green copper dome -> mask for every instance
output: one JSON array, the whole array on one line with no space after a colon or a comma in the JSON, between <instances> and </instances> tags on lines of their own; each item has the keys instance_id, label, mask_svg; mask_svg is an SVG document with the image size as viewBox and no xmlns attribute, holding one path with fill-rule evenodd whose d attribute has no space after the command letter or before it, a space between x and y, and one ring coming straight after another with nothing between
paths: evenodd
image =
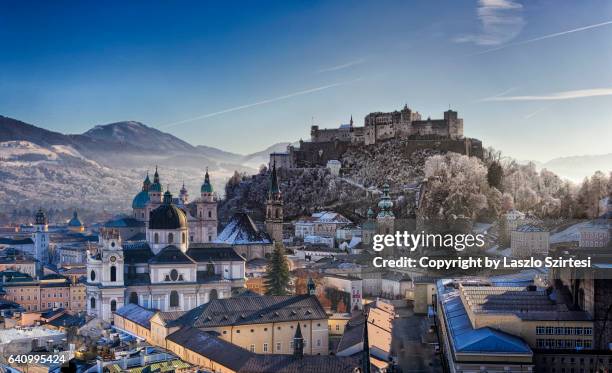
<instances>
[{"instance_id":1,"label":"green copper dome","mask_svg":"<svg viewBox=\"0 0 612 373\"><path fill-rule=\"evenodd\" d=\"M378 215L379 218L388 216L390 217L394 216L392 209L394 205L389 195L389 186L386 182L383 186L383 195L380 200L378 204L380 211Z\"/></svg>"},{"instance_id":2,"label":"green copper dome","mask_svg":"<svg viewBox=\"0 0 612 373\"><path fill-rule=\"evenodd\" d=\"M154 175L153 183L149 186L149 191L157 192L161 192L162 191L162 187L161 185L158 171L156 166L156 169Z\"/></svg>"},{"instance_id":3,"label":"green copper dome","mask_svg":"<svg viewBox=\"0 0 612 373\"><path fill-rule=\"evenodd\" d=\"M141 209L146 208L146 206L149 202L150 200L148 192L144 190L143 190L137 194L134 198L132 204L132 208L135 209Z\"/></svg>"},{"instance_id":4,"label":"green copper dome","mask_svg":"<svg viewBox=\"0 0 612 373\"><path fill-rule=\"evenodd\" d=\"M73 227L80 227L84 225L78 217L77 211L75 211L74 210L72 219L69 220L68 225L68 226Z\"/></svg>"},{"instance_id":5,"label":"green copper dome","mask_svg":"<svg viewBox=\"0 0 612 373\"><path fill-rule=\"evenodd\" d=\"M213 188L211 183L210 182L209 174L208 173L208 169L205 174L205 177L204 182L201 187L201 193L213 193Z\"/></svg>"}]
</instances>

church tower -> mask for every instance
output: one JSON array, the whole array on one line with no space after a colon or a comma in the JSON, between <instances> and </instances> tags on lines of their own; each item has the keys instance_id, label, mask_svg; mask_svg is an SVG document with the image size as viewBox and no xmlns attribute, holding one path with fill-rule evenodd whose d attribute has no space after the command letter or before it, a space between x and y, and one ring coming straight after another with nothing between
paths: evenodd
<instances>
[{"instance_id":1,"label":"church tower","mask_svg":"<svg viewBox=\"0 0 612 373\"><path fill-rule=\"evenodd\" d=\"M179 200L182 206L184 206L188 203L189 197L188 192L185 186L184 181L180 190L179 199Z\"/></svg>"},{"instance_id":2,"label":"church tower","mask_svg":"<svg viewBox=\"0 0 612 373\"><path fill-rule=\"evenodd\" d=\"M93 256L88 251L87 266L87 314L101 318L106 321L112 320L113 312L124 306L125 302L124 267L124 256L121 238L118 231L110 229L104 229L100 231L99 240L97 251Z\"/></svg>"},{"instance_id":3,"label":"church tower","mask_svg":"<svg viewBox=\"0 0 612 373\"><path fill-rule=\"evenodd\" d=\"M206 243L215 241L217 237L217 202L213 192L213 188L211 183L209 174L207 169L205 174L204 181L201 187L201 193L200 198L196 201L197 213L197 222L195 231L194 242L201 243Z\"/></svg>"},{"instance_id":4,"label":"church tower","mask_svg":"<svg viewBox=\"0 0 612 373\"><path fill-rule=\"evenodd\" d=\"M386 182L383 186L383 194L378 204L379 209L380 209L376 219L377 221L377 234L395 234L395 229L394 225L395 221L395 217L392 210L393 204L389 195L389 186Z\"/></svg>"},{"instance_id":5,"label":"church tower","mask_svg":"<svg viewBox=\"0 0 612 373\"><path fill-rule=\"evenodd\" d=\"M282 228L283 224L283 202L282 195L279 188L276 167L274 162L270 176L268 197L266 205L266 218L265 223L266 231L270 236L274 242L282 242L283 236L283 232Z\"/></svg>"},{"instance_id":6,"label":"church tower","mask_svg":"<svg viewBox=\"0 0 612 373\"><path fill-rule=\"evenodd\" d=\"M148 191L150 201L153 206L151 207L154 208L162 203L162 188L158 171L157 166L154 175L153 183L149 186ZM148 175L147 178L148 180Z\"/></svg>"},{"instance_id":7,"label":"church tower","mask_svg":"<svg viewBox=\"0 0 612 373\"><path fill-rule=\"evenodd\" d=\"M34 242L34 255L41 265L43 264L47 264L49 260L49 240L48 223L47 218L45 214L42 209L39 209L35 216L35 222L34 231L32 235L32 238Z\"/></svg>"}]
</instances>

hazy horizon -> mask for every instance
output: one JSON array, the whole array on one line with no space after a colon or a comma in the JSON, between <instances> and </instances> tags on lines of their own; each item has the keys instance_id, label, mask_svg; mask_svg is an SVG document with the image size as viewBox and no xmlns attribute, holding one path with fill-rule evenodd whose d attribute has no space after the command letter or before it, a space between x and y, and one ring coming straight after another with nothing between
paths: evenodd
<instances>
[{"instance_id":1,"label":"hazy horizon","mask_svg":"<svg viewBox=\"0 0 612 373\"><path fill-rule=\"evenodd\" d=\"M609 44L612 33L612 3L601 1L562 3L547 1L482 0L469 2L307 2L216 3L182 2L183 6L154 1L143 5L117 2L91 3L60 7L43 2L37 4L36 11L26 3L1 4L0 37L3 47L0 69L0 114L63 133L81 133L98 124L135 120L197 145L206 145L241 154L255 153L279 142L308 140L311 123L327 128L347 123L352 114L356 125L363 125L363 118L368 112L397 110L406 104L426 117L438 118L451 106L465 121L465 136L474 137L516 159L544 162L560 157L609 154L612 121L612 50Z\"/></svg>"}]
</instances>

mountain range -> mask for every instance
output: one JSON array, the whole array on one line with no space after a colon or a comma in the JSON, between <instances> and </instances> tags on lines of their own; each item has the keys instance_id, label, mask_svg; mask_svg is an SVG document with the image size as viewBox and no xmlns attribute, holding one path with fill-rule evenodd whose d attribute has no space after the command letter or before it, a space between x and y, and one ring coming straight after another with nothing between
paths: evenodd
<instances>
[{"instance_id":1,"label":"mountain range","mask_svg":"<svg viewBox=\"0 0 612 373\"><path fill-rule=\"evenodd\" d=\"M184 183L194 196L198 194L205 170L210 170L213 184L217 191L222 191L226 180L236 171L250 173L255 173L261 164L267 164L268 152L284 150L289 143L279 143L257 153L243 155L204 145L193 145L172 135L135 121L120 122L96 126L81 134L64 134L48 130L11 118L0 116L0 200L0 204L34 206L39 203L77 206L85 202L93 206L100 205L117 209L126 209L130 207L131 197L140 190L142 181L147 172L153 172L155 167L159 167L162 183L175 193ZM85 195L90 201L82 201Z\"/></svg>"}]
</instances>

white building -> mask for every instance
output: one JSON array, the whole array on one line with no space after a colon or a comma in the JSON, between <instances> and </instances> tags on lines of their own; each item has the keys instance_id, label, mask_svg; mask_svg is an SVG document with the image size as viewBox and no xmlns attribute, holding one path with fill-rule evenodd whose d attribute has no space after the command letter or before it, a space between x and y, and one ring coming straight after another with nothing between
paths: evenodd
<instances>
[{"instance_id":1,"label":"white building","mask_svg":"<svg viewBox=\"0 0 612 373\"><path fill-rule=\"evenodd\" d=\"M580 247L606 247L610 242L610 232L611 226L606 219L597 219L590 222L586 225L580 229L580 233L579 244Z\"/></svg>"},{"instance_id":2,"label":"white building","mask_svg":"<svg viewBox=\"0 0 612 373\"><path fill-rule=\"evenodd\" d=\"M334 288L350 294L350 310L363 309L363 297L362 280L359 278L350 276L330 275L325 275L323 278L324 287L329 288Z\"/></svg>"},{"instance_id":3,"label":"white building","mask_svg":"<svg viewBox=\"0 0 612 373\"><path fill-rule=\"evenodd\" d=\"M351 224L351 221L339 213L328 211L323 211L312 214L310 217L303 217L295 222L295 236L302 238L308 235L313 235L329 237L335 237L337 229Z\"/></svg>"},{"instance_id":4,"label":"white building","mask_svg":"<svg viewBox=\"0 0 612 373\"><path fill-rule=\"evenodd\" d=\"M529 224L526 224L519 227L511 232L511 246L512 256L518 258L536 255L547 255L549 248L549 232L537 226Z\"/></svg>"},{"instance_id":5,"label":"white building","mask_svg":"<svg viewBox=\"0 0 612 373\"><path fill-rule=\"evenodd\" d=\"M187 227L188 225L186 213L174 204L170 193L166 191L162 205L151 211L147 224L146 241L123 243L117 231L111 230L101 230L99 244L94 252L89 252L87 259L87 313L110 322L113 312L131 302L146 308L154 308L163 311L187 311L212 299L230 297L232 288L244 287L245 269L245 259L237 254L231 246L211 243L190 243Z\"/></svg>"},{"instance_id":6,"label":"white building","mask_svg":"<svg viewBox=\"0 0 612 373\"><path fill-rule=\"evenodd\" d=\"M339 176L340 174L341 166L341 162L338 160L329 160L326 165L327 169L329 169L331 174L334 176Z\"/></svg>"}]
</instances>

